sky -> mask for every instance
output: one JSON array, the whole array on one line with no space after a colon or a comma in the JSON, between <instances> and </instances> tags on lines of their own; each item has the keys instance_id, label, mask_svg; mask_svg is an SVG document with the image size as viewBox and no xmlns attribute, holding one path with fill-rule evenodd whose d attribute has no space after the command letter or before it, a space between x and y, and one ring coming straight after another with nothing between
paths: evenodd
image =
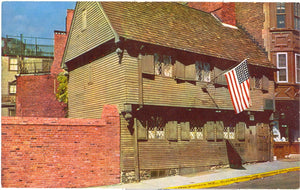
<instances>
[{"instance_id":1,"label":"sky","mask_svg":"<svg viewBox=\"0 0 300 190\"><path fill-rule=\"evenodd\" d=\"M23 36L31 37L54 38L54 30L65 31L65 25L66 19L67 9L75 9L76 1L1 1L1 29L2 37L5 37L6 35L19 36L23 33Z\"/></svg>"}]
</instances>

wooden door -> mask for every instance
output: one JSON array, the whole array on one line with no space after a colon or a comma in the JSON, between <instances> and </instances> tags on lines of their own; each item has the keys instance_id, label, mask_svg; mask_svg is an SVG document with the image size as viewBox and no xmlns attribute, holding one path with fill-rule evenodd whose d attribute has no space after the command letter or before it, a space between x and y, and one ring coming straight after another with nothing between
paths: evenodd
<instances>
[{"instance_id":1,"label":"wooden door","mask_svg":"<svg viewBox=\"0 0 300 190\"><path fill-rule=\"evenodd\" d=\"M269 126L266 124L260 123L256 125L257 129L257 139L258 157L258 161L266 161L270 160L270 137Z\"/></svg>"}]
</instances>

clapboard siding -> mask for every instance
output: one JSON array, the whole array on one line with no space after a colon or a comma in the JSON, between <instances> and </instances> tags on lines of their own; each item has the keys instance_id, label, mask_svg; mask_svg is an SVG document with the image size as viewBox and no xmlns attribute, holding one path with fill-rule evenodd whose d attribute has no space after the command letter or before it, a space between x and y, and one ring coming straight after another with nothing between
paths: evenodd
<instances>
[{"instance_id":1,"label":"clapboard siding","mask_svg":"<svg viewBox=\"0 0 300 190\"><path fill-rule=\"evenodd\" d=\"M124 51L123 59L122 60L122 64L124 64L125 68L125 73L124 73L126 89L126 103L128 103L137 104L138 102L139 84L138 77L139 74L138 69L138 58L130 56L127 52L128 51Z\"/></svg>"},{"instance_id":2,"label":"clapboard siding","mask_svg":"<svg viewBox=\"0 0 300 190\"><path fill-rule=\"evenodd\" d=\"M228 88L222 87L216 88L211 84L206 87L211 97L207 93L203 92L202 88L205 84L187 82L179 83L174 79L160 76L155 76L154 80L146 78L143 78L143 98L144 104L149 105L175 106L184 107L207 108L216 108L215 103L222 109L233 109L229 92ZM269 85L269 93L263 93L262 90L256 89L250 91L250 96L252 100L252 107L248 110L257 111L263 111L264 105L264 99L273 99L272 96L274 89L274 82L270 80Z\"/></svg>"},{"instance_id":3,"label":"clapboard siding","mask_svg":"<svg viewBox=\"0 0 300 190\"><path fill-rule=\"evenodd\" d=\"M113 32L103 13L100 9L98 2L77 2L75 13L73 19L72 27L70 31L69 38L70 38L67 43L66 50L65 61L67 62L91 49L96 47L108 41L114 37ZM82 26L82 14L83 10L86 10L87 14L86 18L87 22L87 27L83 31Z\"/></svg>"},{"instance_id":4,"label":"clapboard siding","mask_svg":"<svg viewBox=\"0 0 300 190\"><path fill-rule=\"evenodd\" d=\"M177 168L191 168L204 167L218 165L225 165L229 164L229 159L236 159L236 157L229 158L231 157L227 154L228 148L226 145L226 141L224 140L218 142L202 140L196 140L182 141L180 140L173 142L166 140L158 140L139 141L139 161L141 170L153 170ZM229 140L231 144L240 157L243 163L250 162L265 161L270 150L264 150L259 153L258 141L258 137L264 134L266 143L270 135L267 132L257 131L258 126L247 126L245 133L245 140L241 141L234 139ZM263 131L268 131L269 127L265 124L263 126ZM261 155L266 155L263 159Z\"/></svg>"},{"instance_id":5,"label":"clapboard siding","mask_svg":"<svg viewBox=\"0 0 300 190\"><path fill-rule=\"evenodd\" d=\"M128 128L128 123L122 115L121 117L121 142L120 146L121 150L121 155L120 166L122 171L126 170L130 170L130 171L134 170L134 140L133 136Z\"/></svg>"},{"instance_id":6,"label":"clapboard siding","mask_svg":"<svg viewBox=\"0 0 300 190\"><path fill-rule=\"evenodd\" d=\"M106 104L118 105L121 110L123 104L121 103L125 101L125 95L124 70L124 66L118 63L118 57L115 52L102 58L98 59L93 62L75 69L70 72L69 87L69 117L74 118L101 118L102 108L105 103Z\"/></svg>"}]
</instances>

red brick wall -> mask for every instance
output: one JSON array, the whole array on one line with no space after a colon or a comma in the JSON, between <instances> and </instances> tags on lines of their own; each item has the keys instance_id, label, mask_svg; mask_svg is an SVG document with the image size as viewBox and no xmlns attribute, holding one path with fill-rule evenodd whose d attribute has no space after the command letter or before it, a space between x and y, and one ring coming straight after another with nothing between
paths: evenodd
<instances>
[{"instance_id":1,"label":"red brick wall","mask_svg":"<svg viewBox=\"0 0 300 190\"><path fill-rule=\"evenodd\" d=\"M17 77L17 83L16 106L16 116L21 117L66 117L65 103L60 102L56 99L55 90L58 84L55 76L51 75L43 75L37 76L31 75L33 76L23 76Z\"/></svg>"},{"instance_id":2,"label":"red brick wall","mask_svg":"<svg viewBox=\"0 0 300 190\"><path fill-rule=\"evenodd\" d=\"M67 11L66 24L66 28L67 32L59 31L54 31L54 59L51 68L51 74L32 76L21 76L17 77L17 84L16 107L16 116L23 117L65 117L67 113L66 107L68 106L63 103L60 103L56 98L55 94L58 86L57 77L58 74L64 70L61 67L61 63L67 39L68 34L71 24L74 12L74 10L68 9Z\"/></svg>"},{"instance_id":3,"label":"red brick wall","mask_svg":"<svg viewBox=\"0 0 300 190\"><path fill-rule=\"evenodd\" d=\"M213 2L189 2L187 6L192 7L196 9L201 10L205 12L209 12L209 13L213 11L214 14L224 23L236 26L235 9L235 3L214 2Z\"/></svg>"},{"instance_id":4,"label":"red brick wall","mask_svg":"<svg viewBox=\"0 0 300 190\"><path fill-rule=\"evenodd\" d=\"M74 10L73 9L69 9L67 10L66 25L66 31L68 35L70 29L74 13Z\"/></svg>"},{"instance_id":5,"label":"red brick wall","mask_svg":"<svg viewBox=\"0 0 300 190\"><path fill-rule=\"evenodd\" d=\"M54 31L54 60L51 69L51 74L56 75L63 71L63 69L61 69L61 64L64 51L67 39L71 24L73 18L74 10L70 9L67 10L66 25L66 32L58 31Z\"/></svg>"},{"instance_id":6,"label":"red brick wall","mask_svg":"<svg viewBox=\"0 0 300 190\"><path fill-rule=\"evenodd\" d=\"M120 183L120 119L116 106L105 105L103 109L102 119L79 119L57 118L37 118L29 117L25 118L17 117L2 117L2 161L1 165L2 173L2 180L1 182L3 187L32 187L43 188L52 187L56 188L67 187L86 187L107 185Z\"/></svg>"},{"instance_id":7,"label":"red brick wall","mask_svg":"<svg viewBox=\"0 0 300 190\"><path fill-rule=\"evenodd\" d=\"M67 38L67 36L66 32L56 31L54 33L54 59L51 68L51 74L56 75L57 75L64 70L61 68L61 64L64 51Z\"/></svg>"}]
</instances>

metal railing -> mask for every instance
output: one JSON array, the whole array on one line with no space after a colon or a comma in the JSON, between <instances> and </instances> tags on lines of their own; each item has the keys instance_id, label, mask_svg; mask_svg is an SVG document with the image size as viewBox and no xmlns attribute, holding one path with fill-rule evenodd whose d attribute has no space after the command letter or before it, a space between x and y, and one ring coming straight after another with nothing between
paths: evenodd
<instances>
[{"instance_id":1,"label":"metal railing","mask_svg":"<svg viewBox=\"0 0 300 190\"><path fill-rule=\"evenodd\" d=\"M21 56L40 57L53 57L54 55L54 39L50 38L30 37L26 37L21 34L20 36L16 36L6 35L6 37L2 37L2 55L15 56Z\"/></svg>"}]
</instances>

